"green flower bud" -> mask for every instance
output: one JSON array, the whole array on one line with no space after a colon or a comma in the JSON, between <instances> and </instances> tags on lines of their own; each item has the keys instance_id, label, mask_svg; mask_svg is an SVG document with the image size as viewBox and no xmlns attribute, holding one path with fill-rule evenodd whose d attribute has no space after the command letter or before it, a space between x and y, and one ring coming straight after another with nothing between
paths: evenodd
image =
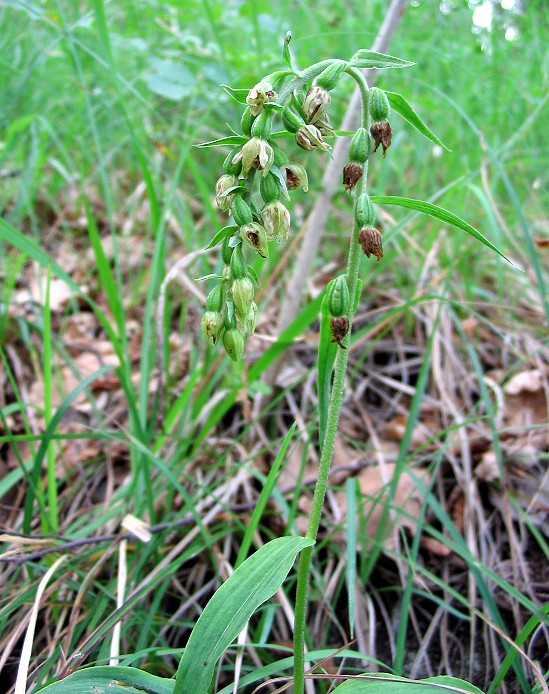
<instances>
[{"instance_id":1,"label":"green flower bud","mask_svg":"<svg viewBox=\"0 0 549 694\"><path fill-rule=\"evenodd\" d=\"M270 172L260 180L260 194L265 203L268 203L279 199L281 194L281 190L279 182L276 176Z\"/></svg>"},{"instance_id":2,"label":"green flower bud","mask_svg":"<svg viewBox=\"0 0 549 694\"><path fill-rule=\"evenodd\" d=\"M274 91L272 86L269 82L261 81L251 89L246 98L246 102L253 116L257 116L262 112L264 103L271 101L276 101L277 95Z\"/></svg>"},{"instance_id":3,"label":"green flower bud","mask_svg":"<svg viewBox=\"0 0 549 694\"><path fill-rule=\"evenodd\" d=\"M282 167L283 172L288 190L294 190L300 187L306 192L308 191L308 178L307 173L304 167L298 164L289 163Z\"/></svg>"},{"instance_id":4,"label":"green flower bud","mask_svg":"<svg viewBox=\"0 0 549 694\"><path fill-rule=\"evenodd\" d=\"M330 94L324 89L314 84L308 91L302 106L303 111L309 123L314 123L319 120L328 108L331 102Z\"/></svg>"},{"instance_id":5,"label":"green flower bud","mask_svg":"<svg viewBox=\"0 0 549 694\"><path fill-rule=\"evenodd\" d=\"M237 313L243 326L245 326L248 314L254 295L254 288L252 282L246 277L241 277L233 281L231 288L231 292Z\"/></svg>"},{"instance_id":6,"label":"green flower bud","mask_svg":"<svg viewBox=\"0 0 549 694\"><path fill-rule=\"evenodd\" d=\"M225 350L232 360L236 362L240 361L244 352L245 344L245 339L241 332L237 328L226 330L223 336L223 345Z\"/></svg>"},{"instance_id":7,"label":"green flower bud","mask_svg":"<svg viewBox=\"0 0 549 694\"><path fill-rule=\"evenodd\" d=\"M242 146L242 174L245 178L252 167L263 169L263 177L267 174L273 163L274 155L273 149L266 140L258 137L254 137Z\"/></svg>"},{"instance_id":8,"label":"green flower bud","mask_svg":"<svg viewBox=\"0 0 549 694\"><path fill-rule=\"evenodd\" d=\"M240 124L243 134L249 137L251 134L251 128L254 120L254 116L251 112L250 108L246 108L241 118Z\"/></svg>"},{"instance_id":9,"label":"green flower bud","mask_svg":"<svg viewBox=\"0 0 549 694\"><path fill-rule=\"evenodd\" d=\"M372 87L369 92L369 110L373 121L375 122L388 120L390 112L390 105L387 96L384 91L376 87Z\"/></svg>"},{"instance_id":10,"label":"green flower bud","mask_svg":"<svg viewBox=\"0 0 549 694\"><path fill-rule=\"evenodd\" d=\"M221 312L223 305L223 286L219 284L210 291L206 300L206 311Z\"/></svg>"},{"instance_id":11,"label":"green flower bud","mask_svg":"<svg viewBox=\"0 0 549 694\"><path fill-rule=\"evenodd\" d=\"M239 185L239 180L236 176L228 174L224 174L216 181L216 202L219 208L222 212L229 213L234 203L236 193L232 193L226 194L229 189Z\"/></svg>"},{"instance_id":12,"label":"green flower bud","mask_svg":"<svg viewBox=\"0 0 549 694\"><path fill-rule=\"evenodd\" d=\"M267 140L271 136L273 115L272 111L263 110L255 119L251 127L251 133L252 137L258 137Z\"/></svg>"},{"instance_id":13,"label":"green flower bud","mask_svg":"<svg viewBox=\"0 0 549 694\"><path fill-rule=\"evenodd\" d=\"M249 333L254 334L257 323L258 317L258 307L256 303L252 301L248 314L246 327Z\"/></svg>"},{"instance_id":14,"label":"green flower bud","mask_svg":"<svg viewBox=\"0 0 549 694\"><path fill-rule=\"evenodd\" d=\"M287 240L290 226L290 213L280 201L276 200L266 204L261 213L261 220L266 232L267 239L276 241L279 245Z\"/></svg>"},{"instance_id":15,"label":"green flower bud","mask_svg":"<svg viewBox=\"0 0 549 694\"><path fill-rule=\"evenodd\" d=\"M241 146L236 146L227 156L225 160L223 165L223 169L225 174L229 174L237 176L240 174L242 167L242 156L239 156L241 151Z\"/></svg>"},{"instance_id":16,"label":"green flower bud","mask_svg":"<svg viewBox=\"0 0 549 694\"><path fill-rule=\"evenodd\" d=\"M344 61L338 60L334 60L331 65L326 68L315 80L315 84L319 87L327 91L331 91L336 87L348 64Z\"/></svg>"},{"instance_id":17,"label":"green flower bud","mask_svg":"<svg viewBox=\"0 0 549 694\"><path fill-rule=\"evenodd\" d=\"M374 224L375 220L375 214L372 203L369 196L364 193L356 197L354 215L355 223L360 227L370 226Z\"/></svg>"},{"instance_id":18,"label":"green flower bud","mask_svg":"<svg viewBox=\"0 0 549 694\"><path fill-rule=\"evenodd\" d=\"M327 294L327 305L329 313L333 316L343 316L348 315L350 303L350 295L345 275L340 275L330 283Z\"/></svg>"},{"instance_id":19,"label":"green flower bud","mask_svg":"<svg viewBox=\"0 0 549 694\"><path fill-rule=\"evenodd\" d=\"M292 133L296 133L299 129L301 127L306 124L302 117L297 114L288 104L284 109L282 116L282 122L286 130Z\"/></svg>"},{"instance_id":20,"label":"green flower bud","mask_svg":"<svg viewBox=\"0 0 549 694\"><path fill-rule=\"evenodd\" d=\"M251 210L248 204L243 199L242 195L237 195L234 200L232 206L232 212L235 223L239 226L249 223L253 219Z\"/></svg>"},{"instance_id":21,"label":"green flower bud","mask_svg":"<svg viewBox=\"0 0 549 694\"><path fill-rule=\"evenodd\" d=\"M230 238L232 238L228 236L223 239L221 247L221 256L223 261L225 265L229 265L234 249L229 244Z\"/></svg>"},{"instance_id":22,"label":"green flower bud","mask_svg":"<svg viewBox=\"0 0 549 694\"><path fill-rule=\"evenodd\" d=\"M295 136L296 142L300 147L308 151L319 150L325 151L331 149L329 144L325 143L319 130L313 124L309 124L301 127L297 132Z\"/></svg>"},{"instance_id":23,"label":"green flower bud","mask_svg":"<svg viewBox=\"0 0 549 694\"><path fill-rule=\"evenodd\" d=\"M223 329L223 319L221 313L217 311L207 310L202 317L200 326L203 336L211 346L215 346Z\"/></svg>"},{"instance_id":24,"label":"green flower bud","mask_svg":"<svg viewBox=\"0 0 549 694\"><path fill-rule=\"evenodd\" d=\"M363 164L368 160L372 145L372 137L366 128L359 127L355 133L351 141L349 148L349 158L351 162L355 162Z\"/></svg>"},{"instance_id":25,"label":"green flower bud","mask_svg":"<svg viewBox=\"0 0 549 694\"><path fill-rule=\"evenodd\" d=\"M269 254L268 249L268 242L266 232L263 226L257 223L252 222L241 227L239 231L241 237L244 243L251 248L263 258L267 258Z\"/></svg>"},{"instance_id":26,"label":"green flower bud","mask_svg":"<svg viewBox=\"0 0 549 694\"><path fill-rule=\"evenodd\" d=\"M230 277L234 280L247 277L248 273L248 267L242 252L242 246L240 243L234 250L230 259Z\"/></svg>"}]
</instances>

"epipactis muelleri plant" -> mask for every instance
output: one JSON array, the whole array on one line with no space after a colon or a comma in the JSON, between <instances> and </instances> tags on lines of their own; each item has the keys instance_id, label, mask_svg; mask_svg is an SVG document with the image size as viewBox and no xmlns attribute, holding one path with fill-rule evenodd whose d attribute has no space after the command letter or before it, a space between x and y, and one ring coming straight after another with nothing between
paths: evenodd
<instances>
[{"instance_id":1,"label":"epipactis muelleri plant","mask_svg":"<svg viewBox=\"0 0 549 694\"><path fill-rule=\"evenodd\" d=\"M212 347L221 341L225 350L234 361L242 360L247 335L255 331L259 310L254 300L256 276L246 260L246 254L255 253L267 259L270 243L283 244L290 233L290 213L287 207L291 191L298 188L309 189L305 167L290 158L277 143L291 135L299 148L309 151L326 152L332 148L327 140L337 135L330 122L329 111L333 92L343 78L350 77L356 82L361 96L361 122L350 142L348 157L342 173L342 185L354 194L353 228L349 238L347 271L329 283L324 297L319 354L320 463L306 535L311 544L301 550L297 580L294 635L294 693L303 694L305 679L304 655L307 599L311 558L320 522L343 397L352 322L360 294L359 263L361 255L383 258L382 237L375 225L374 202L398 205L426 213L435 218L464 230L501 255L500 251L468 223L447 210L427 202L394 196L369 196L367 189L368 158L380 147L384 158L391 143L393 129L389 122L391 110L396 111L423 135L438 145L444 147L401 95L369 86L363 73L364 68L404 68L414 64L395 57L361 49L348 61L336 59L322 61L302 70L297 69L290 54L288 33L282 54L288 68L263 77L252 89L224 89L245 107L241 120L242 135L235 134L199 146L229 145L233 147L224 162L224 172L215 185L218 208L232 216L232 222L216 233L208 247L221 244L221 255L225 266L223 274L204 277L220 281L209 294L201 324L202 333ZM321 356L331 353L320 370Z\"/></svg>"}]
</instances>

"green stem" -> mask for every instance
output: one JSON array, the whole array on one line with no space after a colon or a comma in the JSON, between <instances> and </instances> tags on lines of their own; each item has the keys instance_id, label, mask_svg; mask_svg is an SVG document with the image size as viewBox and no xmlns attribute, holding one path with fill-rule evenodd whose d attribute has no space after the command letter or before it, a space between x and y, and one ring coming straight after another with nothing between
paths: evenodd
<instances>
[{"instance_id":1,"label":"green stem","mask_svg":"<svg viewBox=\"0 0 549 694\"><path fill-rule=\"evenodd\" d=\"M292 80L283 86L278 93L277 102L283 104L293 91L300 88L308 82L319 75L334 62L331 58L328 60L324 60L314 64L302 71Z\"/></svg>"},{"instance_id":2,"label":"green stem","mask_svg":"<svg viewBox=\"0 0 549 694\"><path fill-rule=\"evenodd\" d=\"M347 368L351 333L360 258L360 247L358 241L360 229L354 222L349 251L346 277L351 299L351 305L349 319L349 330L343 341L344 349L338 349L330 403L328 411L326 431L321 453L318 476L314 492L312 506L305 537L316 540L329 480L329 475L344 393L345 379ZM313 548L309 547L301 551L298 568L295 607L294 642L294 694L303 694L305 682L305 632L310 568ZM361 91L363 112L362 119L364 127L369 127L368 102L368 85L360 70L349 68L348 73L355 79ZM356 189L356 195L366 192L367 182L367 162L365 162L363 175Z\"/></svg>"}]
</instances>

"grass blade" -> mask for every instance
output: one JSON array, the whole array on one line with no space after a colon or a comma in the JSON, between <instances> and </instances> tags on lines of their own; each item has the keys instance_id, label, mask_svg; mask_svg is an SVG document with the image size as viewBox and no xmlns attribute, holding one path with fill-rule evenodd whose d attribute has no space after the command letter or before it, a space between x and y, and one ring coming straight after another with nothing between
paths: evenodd
<instances>
[{"instance_id":1,"label":"grass blade","mask_svg":"<svg viewBox=\"0 0 549 694\"><path fill-rule=\"evenodd\" d=\"M270 497L278 476L278 472L284 459L287 450L297 425L297 420L290 428L283 441L279 451L272 465L249 522L235 563L235 569L243 562L248 553L252 541L253 535L258 525L266 505Z\"/></svg>"}]
</instances>

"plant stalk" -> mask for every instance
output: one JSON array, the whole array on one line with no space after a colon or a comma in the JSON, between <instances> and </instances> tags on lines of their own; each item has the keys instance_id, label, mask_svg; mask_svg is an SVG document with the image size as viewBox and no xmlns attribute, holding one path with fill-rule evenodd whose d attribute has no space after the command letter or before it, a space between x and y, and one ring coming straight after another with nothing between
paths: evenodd
<instances>
[{"instance_id":1,"label":"plant stalk","mask_svg":"<svg viewBox=\"0 0 549 694\"><path fill-rule=\"evenodd\" d=\"M325 435L322 445L318 476L313 496L313 500L306 535L308 539L316 540L329 480L329 475L345 387L345 380L348 362L352 321L355 311L355 300L361 251L358 240L360 229L355 220L350 242L346 278L351 299L349 314L349 330L343 341L344 349L339 349L336 361ZM294 638L294 694L304 694L305 678L305 631L310 569L313 547L308 547L301 551L298 568L295 607ZM369 128L368 101L368 86L365 78L360 70L351 67L348 71L357 83L361 94L363 127ZM368 162L364 162L363 174L356 188L356 196L366 192L367 184Z\"/></svg>"}]
</instances>

